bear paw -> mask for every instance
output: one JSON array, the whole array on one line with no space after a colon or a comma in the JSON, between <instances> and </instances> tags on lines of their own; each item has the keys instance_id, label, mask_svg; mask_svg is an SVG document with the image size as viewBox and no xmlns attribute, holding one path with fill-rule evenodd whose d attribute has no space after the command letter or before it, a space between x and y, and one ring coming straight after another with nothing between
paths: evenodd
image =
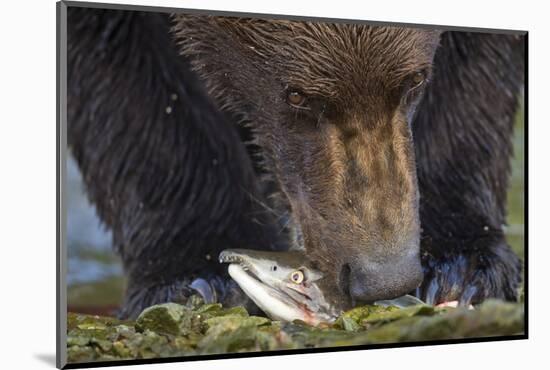
<instances>
[{"instance_id":1,"label":"bear paw","mask_svg":"<svg viewBox=\"0 0 550 370\"><path fill-rule=\"evenodd\" d=\"M417 296L428 304L437 305L453 301L458 301L458 305L465 306L479 303L488 298L498 298L510 301L517 301L517 290L521 281L521 262L507 244L503 242L492 247L481 249L464 250L459 253L437 257L428 253L423 256L424 280L416 292Z\"/></svg>"}]
</instances>

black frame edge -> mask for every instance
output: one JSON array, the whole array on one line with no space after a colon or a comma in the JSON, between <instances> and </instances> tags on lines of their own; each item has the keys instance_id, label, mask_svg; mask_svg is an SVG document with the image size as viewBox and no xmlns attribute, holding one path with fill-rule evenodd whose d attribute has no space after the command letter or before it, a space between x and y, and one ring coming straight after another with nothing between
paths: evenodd
<instances>
[{"instance_id":1,"label":"black frame edge","mask_svg":"<svg viewBox=\"0 0 550 370\"><path fill-rule=\"evenodd\" d=\"M320 17L304 16L289 14L277 14L255 13L231 11L223 11L211 9L174 8L170 7L123 4L102 3L100 2L85 2L69 0L62 0L67 6L76 7L142 11L152 11L166 13L181 13L201 15L223 16L246 17L251 17L267 19L281 19L303 21L311 21L341 23L354 23L384 26L405 27L439 29L450 31L460 31L524 35L528 30L496 29L477 27L466 27L418 23L394 22L353 19Z\"/></svg>"},{"instance_id":2,"label":"black frame edge","mask_svg":"<svg viewBox=\"0 0 550 370\"><path fill-rule=\"evenodd\" d=\"M66 343L67 333L67 324L66 277L64 273L66 266L66 255L64 247L64 228L65 212L64 189L66 150L65 130L66 118L66 81L67 65L66 60L67 42L67 4L63 1L58 1L56 5L56 202L57 206L56 213L56 328L56 367L60 369L67 365L67 347Z\"/></svg>"}]
</instances>

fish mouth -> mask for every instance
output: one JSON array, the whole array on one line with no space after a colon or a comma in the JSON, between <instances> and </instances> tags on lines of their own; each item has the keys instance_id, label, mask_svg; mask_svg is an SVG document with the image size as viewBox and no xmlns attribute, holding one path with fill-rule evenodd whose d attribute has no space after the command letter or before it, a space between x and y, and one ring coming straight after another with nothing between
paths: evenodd
<instances>
[{"instance_id":1,"label":"fish mouth","mask_svg":"<svg viewBox=\"0 0 550 370\"><path fill-rule=\"evenodd\" d=\"M291 322L295 320L300 320L312 325L317 325L324 320L317 318L314 312L309 310L306 303L309 297L292 290L285 289L283 285L275 286L262 280L262 275L254 262L254 257L249 255L255 252L248 250L240 252L239 250L226 250L220 253L219 260L220 263L229 263L228 271L230 275L247 295L269 316L276 320L286 321Z\"/></svg>"},{"instance_id":2,"label":"fish mouth","mask_svg":"<svg viewBox=\"0 0 550 370\"><path fill-rule=\"evenodd\" d=\"M237 250L225 250L220 253L219 258L219 262L222 263L236 264L240 265L244 269L252 269L253 267L248 258Z\"/></svg>"},{"instance_id":3,"label":"fish mouth","mask_svg":"<svg viewBox=\"0 0 550 370\"><path fill-rule=\"evenodd\" d=\"M265 287L273 290L279 292L273 288L269 285L264 283L259 277L259 273L257 269L251 262L249 257L241 253L236 250L225 250L220 253L219 258L219 263L227 263L231 265L235 265L240 267L244 273L248 274L250 278L256 280L260 284L265 285Z\"/></svg>"}]
</instances>

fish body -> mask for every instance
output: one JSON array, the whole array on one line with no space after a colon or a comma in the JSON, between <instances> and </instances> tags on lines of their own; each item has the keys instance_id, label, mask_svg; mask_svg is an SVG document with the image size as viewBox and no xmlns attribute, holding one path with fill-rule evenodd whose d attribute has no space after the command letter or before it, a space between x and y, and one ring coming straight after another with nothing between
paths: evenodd
<instances>
[{"instance_id":1,"label":"fish body","mask_svg":"<svg viewBox=\"0 0 550 370\"><path fill-rule=\"evenodd\" d=\"M264 312L274 320L287 321L301 320L311 325L317 325L323 322L329 323L335 321L348 305L348 299L338 291L337 287L329 285L328 280L324 278L323 273L313 267L302 251L271 252L237 249L223 251L219 258L220 262L229 264L228 272L241 288Z\"/></svg>"}]
</instances>

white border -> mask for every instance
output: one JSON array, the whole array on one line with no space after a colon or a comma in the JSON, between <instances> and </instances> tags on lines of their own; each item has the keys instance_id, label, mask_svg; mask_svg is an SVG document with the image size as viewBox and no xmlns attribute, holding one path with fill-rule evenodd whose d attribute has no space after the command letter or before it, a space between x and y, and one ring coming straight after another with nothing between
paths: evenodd
<instances>
[{"instance_id":1,"label":"white border","mask_svg":"<svg viewBox=\"0 0 550 370\"><path fill-rule=\"evenodd\" d=\"M56 205L55 138L55 2L50 0L5 1L1 14L2 62L0 158L2 171L0 198L1 215L0 226L2 300L1 304L3 364L7 368L53 368L55 348L55 215ZM546 234L549 205L550 174L546 157L550 132L548 117L550 41L548 37L548 12L544 2L512 1L426 1L422 0L366 1L341 0L329 2L304 0L300 1L188 0L142 0L114 1L109 2L158 6L211 9L385 21L495 28L521 29L530 31L529 96L529 136L530 210L529 214L530 300L530 341L519 341L376 350L152 365L144 365L140 368L187 369L216 369L225 368L252 369L324 369L353 368L460 369L471 368L518 369L532 363L547 362L543 350L548 348L549 319L548 268L550 257Z\"/></svg>"}]
</instances>

